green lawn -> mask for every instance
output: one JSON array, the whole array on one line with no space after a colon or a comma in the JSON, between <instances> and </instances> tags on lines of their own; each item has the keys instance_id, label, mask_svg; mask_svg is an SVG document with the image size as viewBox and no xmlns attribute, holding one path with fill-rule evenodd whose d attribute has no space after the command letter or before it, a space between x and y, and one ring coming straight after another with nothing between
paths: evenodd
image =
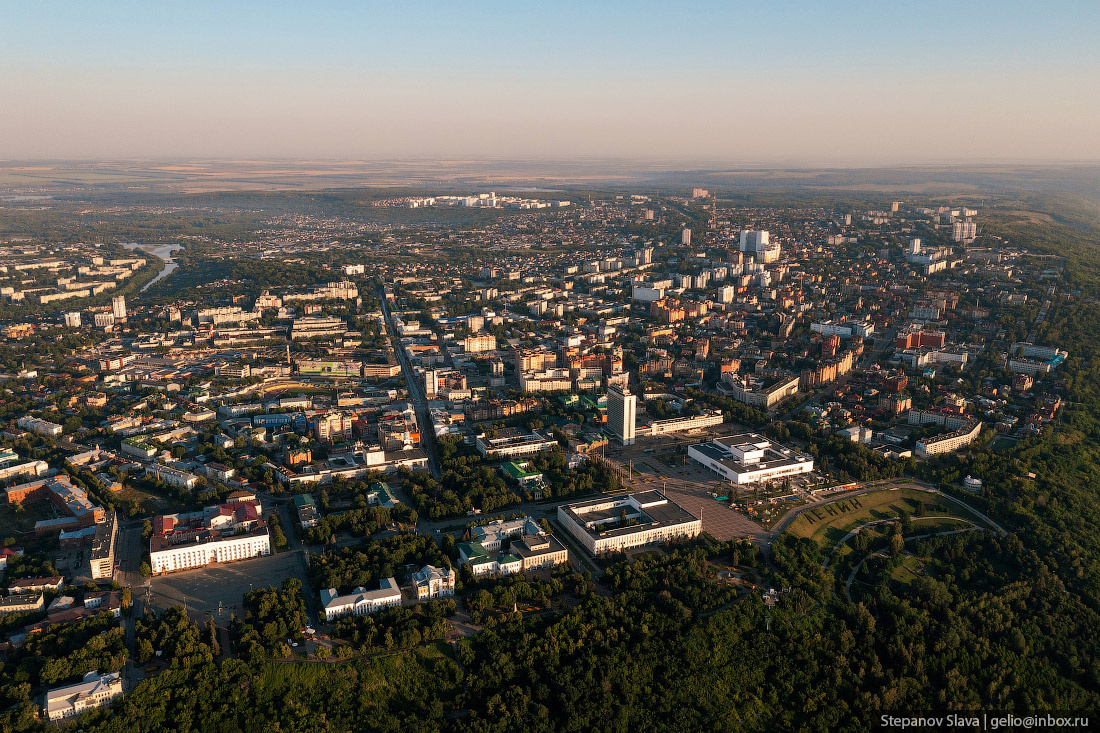
<instances>
[{"instance_id":1,"label":"green lawn","mask_svg":"<svg viewBox=\"0 0 1100 733\"><path fill-rule=\"evenodd\" d=\"M922 562L920 558L913 556L907 556L902 558L901 562L892 572L891 576L893 580L904 585L907 585L917 578L923 575Z\"/></svg>"},{"instance_id":2,"label":"green lawn","mask_svg":"<svg viewBox=\"0 0 1100 733\"><path fill-rule=\"evenodd\" d=\"M916 535L934 534L940 532L965 529L969 527L973 526L974 522L969 519L965 519L960 516L958 518L948 519L924 519L913 516L913 530L911 534ZM961 510L957 510L954 514L961 515Z\"/></svg>"},{"instance_id":3,"label":"green lawn","mask_svg":"<svg viewBox=\"0 0 1100 733\"><path fill-rule=\"evenodd\" d=\"M145 491L132 487L127 486L112 495L119 499L130 501L141 507L141 513L148 513L155 514L161 512L170 508L170 502L166 499Z\"/></svg>"},{"instance_id":4,"label":"green lawn","mask_svg":"<svg viewBox=\"0 0 1100 733\"><path fill-rule=\"evenodd\" d=\"M947 516L975 520L971 515L956 504L937 495L915 488L903 488L895 490L886 489L857 496L842 496L827 504L803 511L785 530L799 537L809 538L828 547L834 546L852 529L871 521L896 517L904 512L915 515L918 505L922 506L924 516ZM914 516L915 526L922 530L929 526L935 532L935 524L926 524ZM953 529L963 525L947 527Z\"/></svg>"}]
</instances>

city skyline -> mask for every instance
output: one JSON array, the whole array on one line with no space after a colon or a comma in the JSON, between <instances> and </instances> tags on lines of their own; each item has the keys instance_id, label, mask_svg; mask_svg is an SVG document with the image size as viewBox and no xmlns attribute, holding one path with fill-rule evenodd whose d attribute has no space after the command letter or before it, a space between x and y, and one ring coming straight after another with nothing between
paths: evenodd
<instances>
[{"instance_id":1,"label":"city skyline","mask_svg":"<svg viewBox=\"0 0 1100 733\"><path fill-rule=\"evenodd\" d=\"M985 160L1094 160L1100 157L1100 140L1089 123L1100 115L1100 54L1091 43L1100 15L1095 5L1071 2L1040 6L1024 3L926 4L917 9L856 2L826 8L803 2L776 8L696 3L681 6L609 4L596 9L572 2L539 9L487 3L477 8L327 4L318 9L199 3L173 9L126 3L90 6L68 3L39 6L10 4L5 13L18 30L0 50L0 95L20 102L0 109L0 159L183 158L390 158L565 159L590 157L777 165L873 165Z\"/></svg>"}]
</instances>

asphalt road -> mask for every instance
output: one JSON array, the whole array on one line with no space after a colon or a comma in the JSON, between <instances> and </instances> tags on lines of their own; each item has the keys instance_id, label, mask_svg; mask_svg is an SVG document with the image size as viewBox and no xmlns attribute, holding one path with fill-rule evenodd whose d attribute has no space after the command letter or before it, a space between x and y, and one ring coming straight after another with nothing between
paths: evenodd
<instances>
[{"instance_id":1,"label":"asphalt road","mask_svg":"<svg viewBox=\"0 0 1100 733\"><path fill-rule=\"evenodd\" d=\"M384 318L390 335L395 352L404 375L410 400L413 404L420 430L421 439L420 446L427 456L432 476L438 480L441 474L436 451L434 430L427 404L414 372L401 345L384 292L381 288L378 293L381 301Z\"/></svg>"}]
</instances>

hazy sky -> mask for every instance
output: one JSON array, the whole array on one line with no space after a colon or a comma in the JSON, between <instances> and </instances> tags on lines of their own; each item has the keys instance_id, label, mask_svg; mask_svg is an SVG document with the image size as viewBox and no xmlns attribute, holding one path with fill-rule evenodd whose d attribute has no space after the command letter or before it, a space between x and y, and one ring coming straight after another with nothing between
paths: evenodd
<instances>
[{"instance_id":1,"label":"hazy sky","mask_svg":"<svg viewBox=\"0 0 1100 733\"><path fill-rule=\"evenodd\" d=\"M1100 159L1100 2L965 2L826 2L561 2L382 2L82 2L0 0L0 158L263 157L384 158L423 157L562 158L604 156L795 164L947 161L961 159Z\"/></svg>"}]
</instances>

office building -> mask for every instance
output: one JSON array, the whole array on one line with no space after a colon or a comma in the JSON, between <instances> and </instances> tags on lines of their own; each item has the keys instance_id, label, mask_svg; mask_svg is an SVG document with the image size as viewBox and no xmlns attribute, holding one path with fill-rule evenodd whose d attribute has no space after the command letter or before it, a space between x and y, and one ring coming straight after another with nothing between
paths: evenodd
<instances>
[{"instance_id":1,"label":"office building","mask_svg":"<svg viewBox=\"0 0 1100 733\"><path fill-rule=\"evenodd\" d=\"M88 566L90 577L94 580L108 580L114 577L116 551L119 534L119 527L116 512L107 510L104 521L95 525L89 552Z\"/></svg>"},{"instance_id":2,"label":"office building","mask_svg":"<svg viewBox=\"0 0 1100 733\"><path fill-rule=\"evenodd\" d=\"M772 442L757 433L743 433L715 439L688 447L688 457L735 484L747 484L772 480L798 474L810 473L814 466L813 458Z\"/></svg>"},{"instance_id":3,"label":"office building","mask_svg":"<svg viewBox=\"0 0 1100 733\"><path fill-rule=\"evenodd\" d=\"M433 369L429 369L424 371L425 393L425 397L429 399L436 397L439 391L440 375L438 370Z\"/></svg>"},{"instance_id":4,"label":"office building","mask_svg":"<svg viewBox=\"0 0 1100 733\"><path fill-rule=\"evenodd\" d=\"M5 596L0 596L0 616L8 614L17 613L39 612L45 610L45 596L41 593L18 593Z\"/></svg>"},{"instance_id":5,"label":"office building","mask_svg":"<svg viewBox=\"0 0 1100 733\"><path fill-rule=\"evenodd\" d=\"M299 518L300 525L304 530L318 525L320 520L320 514L311 494L299 494L292 498L293 503Z\"/></svg>"},{"instance_id":6,"label":"office building","mask_svg":"<svg viewBox=\"0 0 1100 733\"><path fill-rule=\"evenodd\" d=\"M568 563L568 550L550 534L543 531L530 516L512 520L497 520L486 525L472 528L472 540L458 545L460 562L469 565L474 576L499 576L545 568L551 568Z\"/></svg>"},{"instance_id":7,"label":"office building","mask_svg":"<svg viewBox=\"0 0 1100 733\"><path fill-rule=\"evenodd\" d=\"M630 548L698 536L702 521L655 490L631 495L597 499L558 507L558 520L569 533L593 555L622 551Z\"/></svg>"},{"instance_id":8,"label":"office building","mask_svg":"<svg viewBox=\"0 0 1100 733\"><path fill-rule=\"evenodd\" d=\"M45 695L43 710L44 717L52 722L62 720L76 716L87 710L107 705L115 698L124 694L120 672L112 672L101 674L97 671L90 671L84 675L83 680L79 683L49 690Z\"/></svg>"},{"instance_id":9,"label":"office building","mask_svg":"<svg viewBox=\"0 0 1100 733\"><path fill-rule=\"evenodd\" d=\"M720 425L724 422L723 412L713 409L694 416L676 417L653 421L637 429L636 434L643 436L655 436L687 431L699 430Z\"/></svg>"},{"instance_id":10,"label":"office building","mask_svg":"<svg viewBox=\"0 0 1100 733\"><path fill-rule=\"evenodd\" d=\"M744 375L734 372L726 372L718 383L717 388L718 393L749 405L763 409L769 410L779 403L797 394L800 386L800 376L783 374L767 379L762 378L754 374Z\"/></svg>"},{"instance_id":11,"label":"office building","mask_svg":"<svg viewBox=\"0 0 1100 733\"><path fill-rule=\"evenodd\" d=\"M483 434L478 436L476 440L476 447L483 457L487 458L506 459L532 455L539 452L552 450L558 446L557 440L551 436L546 436L535 431L528 433L516 427L507 427L497 431L495 435L490 438Z\"/></svg>"},{"instance_id":12,"label":"office building","mask_svg":"<svg viewBox=\"0 0 1100 733\"><path fill-rule=\"evenodd\" d=\"M79 328L82 324L80 311L66 312L64 318L65 327L75 328Z\"/></svg>"},{"instance_id":13,"label":"office building","mask_svg":"<svg viewBox=\"0 0 1100 733\"><path fill-rule=\"evenodd\" d=\"M236 502L207 507L200 512L184 513L157 517L153 522L154 532L150 540L150 561L153 574L203 567L214 562L222 563L269 555L271 551L267 524L260 516L260 505L254 502Z\"/></svg>"},{"instance_id":14,"label":"office building","mask_svg":"<svg viewBox=\"0 0 1100 733\"><path fill-rule=\"evenodd\" d=\"M60 435L63 431L63 427L55 423L30 416L25 416L20 418L16 421L17 427L47 437L54 437Z\"/></svg>"},{"instance_id":15,"label":"office building","mask_svg":"<svg viewBox=\"0 0 1100 733\"><path fill-rule=\"evenodd\" d=\"M339 595L334 588L322 589L320 595L327 622L349 615L367 615L382 609L401 605L401 592L395 578L390 577L381 580L379 589L368 591L362 587L357 587L349 594Z\"/></svg>"},{"instance_id":16,"label":"office building","mask_svg":"<svg viewBox=\"0 0 1100 733\"><path fill-rule=\"evenodd\" d=\"M620 441L624 445L633 445L635 441L636 427L637 396L630 393L627 388L613 388L608 388L607 405L607 422L608 428Z\"/></svg>"}]
</instances>

